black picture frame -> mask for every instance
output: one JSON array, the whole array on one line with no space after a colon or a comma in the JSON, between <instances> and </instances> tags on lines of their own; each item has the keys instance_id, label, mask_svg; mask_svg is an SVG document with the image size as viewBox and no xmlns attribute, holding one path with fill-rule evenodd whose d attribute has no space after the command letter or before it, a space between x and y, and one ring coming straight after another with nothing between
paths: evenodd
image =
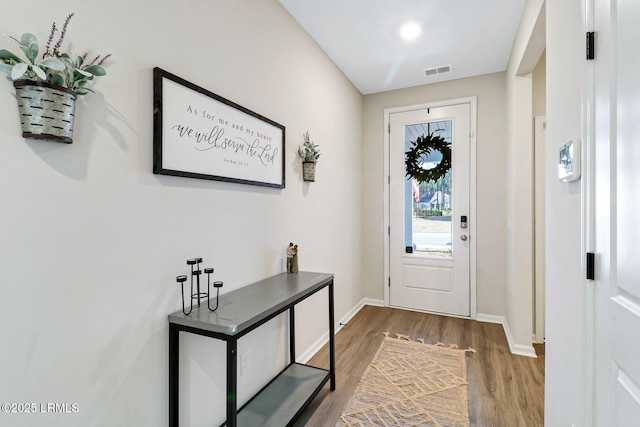
<instances>
[{"instance_id":1,"label":"black picture frame","mask_svg":"<svg viewBox=\"0 0 640 427\"><path fill-rule=\"evenodd\" d=\"M153 72L154 86L153 173L158 174L228 182L285 189L285 126L278 123L160 68L154 67Z\"/></svg>"}]
</instances>

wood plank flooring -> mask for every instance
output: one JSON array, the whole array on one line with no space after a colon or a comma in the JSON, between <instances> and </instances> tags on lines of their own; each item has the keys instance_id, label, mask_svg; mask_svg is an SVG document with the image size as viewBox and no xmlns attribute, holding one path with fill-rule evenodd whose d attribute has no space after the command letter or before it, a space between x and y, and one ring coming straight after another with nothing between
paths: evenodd
<instances>
[{"instance_id":1,"label":"wood plank flooring","mask_svg":"<svg viewBox=\"0 0 640 427\"><path fill-rule=\"evenodd\" d=\"M470 399L469 404L471 427L533 427L544 426L544 346L535 346L539 355L538 359L512 355L501 325L388 308L365 306L336 336L336 369L337 389L333 392L326 386L296 423L295 427L334 426L348 400L383 339L383 332L407 335L413 340L421 337L429 344L440 342L447 344L456 344L461 348L474 348L476 353L467 353L467 363ZM328 346L324 346L309 362L310 365L328 368Z\"/></svg>"}]
</instances>

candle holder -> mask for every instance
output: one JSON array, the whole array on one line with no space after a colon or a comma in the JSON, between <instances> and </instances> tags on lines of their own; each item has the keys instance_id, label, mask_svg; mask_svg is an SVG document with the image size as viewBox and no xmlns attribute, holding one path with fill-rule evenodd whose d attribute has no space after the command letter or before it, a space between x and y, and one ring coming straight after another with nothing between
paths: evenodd
<instances>
[{"instance_id":1,"label":"candle holder","mask_svg":"<svg viewBox=\"0 0 640 427\"><path fill-rule=\"evenodd\" d=\"M204 273L207 274L207 292L200 292L200 277L202 273L200 266L203 260L202 258L187 259L187 263L191 268L190 293L190 310L187 312L185 303L184 284L187 280L187 275L181 275L176 277L176 281L181 284L182 304L182 310L185 315L189 315L193 310L194 300L198 301L196 306L201 307L201 299L207 298L207 306L209 310L213 312L217 310L219 298L219 290L223 285L223 281L217 281L213 282L213 285L216 290L216 301L214 309L211 306L211 300L210 296L211 284L211 275L214 271L213 267L204 269ZM195 283L195 293L194 290L194 277L196 278Z\"/></svg>"}]
</instances>

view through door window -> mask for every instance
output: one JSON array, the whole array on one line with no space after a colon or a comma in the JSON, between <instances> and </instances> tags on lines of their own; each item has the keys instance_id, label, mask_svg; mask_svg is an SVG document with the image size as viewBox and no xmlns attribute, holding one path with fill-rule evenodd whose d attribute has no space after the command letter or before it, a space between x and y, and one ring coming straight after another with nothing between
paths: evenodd
<instances>
[{"instance_id":1,"label":"view through door window","mask_svg":"<svg viewBox=\"0 0 640 427\"><path fill-rule=\"evenodd\" d=\"M428 181L419 183L413 178L408 178L405 187L405 252L425 256L451 258L452 254L452 177L452 170L450 169L443 177L436 181ZM447 143L452 144L452 120L415 124L405 126L405 152L409 149L412 142L421 136L431 134L442 137ZM422 169L432 169L438 165L442 158L442 154L438 151L433 151L421 159Z\"/></svg>"}]
</instances>

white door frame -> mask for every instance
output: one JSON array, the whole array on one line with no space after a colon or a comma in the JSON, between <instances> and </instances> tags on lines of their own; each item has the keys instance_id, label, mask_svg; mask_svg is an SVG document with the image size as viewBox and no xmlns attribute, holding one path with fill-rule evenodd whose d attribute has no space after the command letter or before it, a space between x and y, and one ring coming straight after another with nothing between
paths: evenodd
<instances>
[{"instance_id":1,"label":"white door frame","mask_svg":"<svg viewBox=\"0 0 640 427\"><path fill-rule=\"evenodd\" d=\"M581 253L595 252L595 240L596 232L595 215L596 211L595 152L595 61L589 61L585 60L582 69L582 89L581 112L583 125L581 131L581 137L585 143L581 146L582 166L581 191L584 196L582 201L581 212L582 232ZM583 410L585 426L594 426L596 411L595 350L594 346L596 337L595 322L595 300L596 290L593 282L586 279L586 263L583 258L581 269L581 275L583 279L583 287L585 291L585 315L584 346L582 350L585 355L585 367L584 372L586 389L584 393L584 406ZM582 0L581 10L583 15L584 29L583 33L594 30L595 25L594 12L595 5L593 0Z\"/></svg>"},{"instance_id":2,"label":"white door frame","mask_svg":"<svg viewBox=\"0 0 640 427\"><path fill-rule=\"evenodd\" d=\"M390 255L389 251L390 243L389 229L390 225L389 181L390 171L390 131L390 114L415 110L448 106L458 104L469 103L471 112L470 123L470 153L469 212L469 228L474 231L469 243L470 303L470 318L475 320L477 315L476 296L476 240L477 232L475 232L477 226L476 219L477 212L476 207L476 157L477 107L477 96L462 98L384 109L384 174L383 178L384 198L384 226L382 231L384 238L384 305L389 306Z\"/></svg>"},{"instance_id":3,"label":"white door frame","mask_svg":"<svg viewBox=\"0 0 640 427\"><path fill-rule=\"evenodd\" d=\"M535 307L534 314L534 342L539 343L544 343L545 335L545 218L545 182L546 178L545 174L546 168L546 115L534 117L534 221L534 293L534 303Z\"/></svg>"}]
</instances>

